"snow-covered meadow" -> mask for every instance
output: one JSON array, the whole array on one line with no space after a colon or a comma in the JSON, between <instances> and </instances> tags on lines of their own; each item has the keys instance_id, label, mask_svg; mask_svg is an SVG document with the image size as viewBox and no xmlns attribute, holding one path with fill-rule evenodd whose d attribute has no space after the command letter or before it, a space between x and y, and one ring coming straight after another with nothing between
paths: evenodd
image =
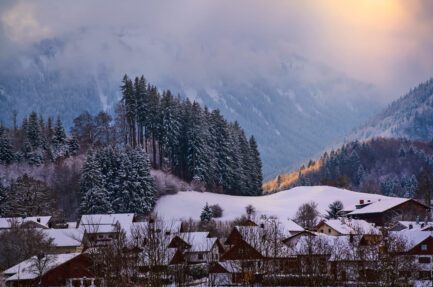
<instances>
[{"instance_id":1,"label":"snow-covered meadow","mask_svg":"<svg viewBox=\"0 0 433 287\"><path fill-rule=\"evenodd\" d=\"M250 204L254 206L259 216L263 214L277 216L280 220L289 218L293 218L299 206L303 203L311 201L315 201L318 205L319 212L325 214L329 204L336 200L342 201L344 205L344 209L353 208L360 200L369 201L367 200L375 201L382 198L387 198L386 196L356 192L327 186L310 186L306 187L298 187L272 194L258 197L236 196L204 192L189 191L179 192L177 194L164 196L158 200L155 211L159 215L165 218L176 219L191 219L200 220L200 214L206 202L210 205L219 204L223 210L223 217L219 220L231 220L245 213L245 206Z\"/></svg>"}]
</instances>

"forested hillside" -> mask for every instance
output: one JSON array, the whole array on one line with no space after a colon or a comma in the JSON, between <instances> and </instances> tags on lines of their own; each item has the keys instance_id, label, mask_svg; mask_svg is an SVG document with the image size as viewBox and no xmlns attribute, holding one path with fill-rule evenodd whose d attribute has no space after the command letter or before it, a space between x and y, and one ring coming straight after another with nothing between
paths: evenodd
<instances>
[{"instance_id":1,"label":"forested hillside","mask_svg":"<svg viewBox=\"0 0 433 287\"><path fill-rule=\"evenodd\" d=\"M347 139L352 140L356 139L361 140L373 137L406 137L411 139L415 139L429 141L433 138L433 78L410 90L408 94L393 102L384 110L375 116L348 136Z\"/></svg>"},{"instance_id":2,"label":"forested hillside","mask_svg":"<svg viewBox=\"0 0 433 287\"><path fill-rule=\"evenodd\" d=\"M113 61L115 57L104 56L102 60L92 56L88 61L82 59L80 53L75 53L77 42L87 48L87 43L81 38L85 31L81 31L75 35L46 39L37 43L28 51L1 63L3 68L0 72L0 121L7 125L12 124L13 109L18 112L17 118L21 122L22 118L34 110L45 117L62 115L62 120L67 130L73 125L73 120L77 115L86 110L94 116L102 109L113 116L116 104L121 96L118 80L122 75L122 71L143 71L148 78L161 89L170 89L179 93L183 99L188 98L212 109L219 109L222 115L229 121L238 121L248 135L253 134L258 143L263 162L263 175L269 178L279 173L287 171L320 152L338 138L343 136L377 112L384 104L374 87L366 83L357 81L329 67L291 53L283 56L274 58L264 66L258 65L255 58L242 60L252 66L246 70L238 71L225 65L225 72L210 75L211 65L199 73L196 67L189 69L184 65L164 66L164 70L159 72L161 66L148 65L153 60L140 52L133 61ZM119 43L118 50L127 59L131 50L121 43L128 42L134 45L136 41L136 35L115 34L113 43ZM159 37L151 40L164 49L172 46ZM197 75L193 77L176 73L179 67ZM204 57L208 59L214 58L211 54Z\"/></svg>"},{"instance_id":3,"label":"forested hillside","mask_svg":"<svg viewBox=\"0 0 433 287\"><path fill-rule=\"evenodd\" d=\"M425 200L427 204L432 196L433 178L433 142L428 142L399 139L375 138L364 142L355 141L344 145L337 150L324 153L317 162L310 160L307 165L303 165L299 170L290 174L277 176L275 179L264 184L265 191L269 192L287 189L294 186L313 185L327 185L347 188L351 190L401 197L415 197Z\"/></svg>"},{"instance_id":4,"label":"forested hillside","mask_svg":"<svg viewBox=\"0 0 433 287\"><path fill-rule=\"evenodd\" d=\"M114 118L104 111L94 116L85 111L73 120L70 136L67 136L60 117L55 121L33 112L19 124L15 116L11 127L0 126L0 174L2 181L0 196L0 210L3 215L22 215L24 209L28 215L35 213L34 209L26 208L32 204L24 202L19 208L8 208L17 203L18 198L32 197L33 202L44 202L55 209L69 217L78 212L94 213L101 212L123 212L146 213L152 210L158 197L166 193L176 192L179 188L175 176L192 184L194 189L241 195L260 195L262 191L261 161L256 141L252 135L248 140L239 123L226 121L218 110L210 110L196 102L174 97L169 90L161 92L142 77L133 81L125 75L121 87L123 97L116 106ZM151 175L151 169L162 171L154 174L165 179L154 180Z\"/></svg>"}]
</instances>

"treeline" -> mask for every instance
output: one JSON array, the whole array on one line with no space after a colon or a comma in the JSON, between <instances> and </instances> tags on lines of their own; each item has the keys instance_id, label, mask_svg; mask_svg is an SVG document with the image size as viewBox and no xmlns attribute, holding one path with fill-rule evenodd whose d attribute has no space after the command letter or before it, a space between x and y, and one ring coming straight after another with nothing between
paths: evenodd
<instances>
[{"instance_id":1,"label":"treeline","mask_svg":"<svg viewBox=\"0 0 433 287\"><path fill-rule=\"evenodd\" d=\"M260 195L262 191L262 178L260 154L254 137L247 138L244 131L237 122L232 123L225 120L218 110L211 111L206 107L202 108L199 103L173 96L169 90L160 93L156 87L148 83L143 76L132 81L125 75L122 84L122 98L116 107L114 125L109 115L102 113L94 117L85 112L74 120L74 125L71 130L74 137L78 139L81 146L96 145L104 146L112 144L128 145L134 148L141 146L150 156L151 163L153 168L168 171L185 180L200 183L208 190L241 195Z\"/></svg>"},{"instance_id":2,"label":"treeline","mask_svg":"<svg viewBox=\"0 0 433 287\"><path fill-rule=\"evenodd\" d=\"M14 112L13 123L13 128L9 129L0 124L0 164L9 164L15 162L25 162L34 165L40 165L44 163L51 162L77 154L79 147L78 141L73 137L67 137L60 117L54 122L53 118L44 119L42 115L38 115L36 112L32 112L28 117L24 117L21 126L18 126L16 119L17 114Z\"/></svg>"},{"instance_id":3,"label":"treeline","mask_svg":"<svg viewBox=\"0 0 433 287\"><path fill-rule=\"evenodd\" d=\"M433 196L433 144L429 142L399 139L375 138L364 142L355 141L344 145L339 149L324 153L317 162L310 160L307 165L303 165L297 172L286 175L281 175L272 181L265 184L266 190L281 190L296 186L315 185L328 185L346 188L357 191L409 198L415 197L421 199L429 204Z\"/></svg>"}]
</instances>

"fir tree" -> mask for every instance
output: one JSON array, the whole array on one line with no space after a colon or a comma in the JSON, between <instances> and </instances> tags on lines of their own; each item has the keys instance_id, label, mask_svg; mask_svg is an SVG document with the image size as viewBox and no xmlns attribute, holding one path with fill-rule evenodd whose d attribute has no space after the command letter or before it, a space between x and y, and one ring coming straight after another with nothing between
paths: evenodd
<instances>
[{"instance_id":1,"label":"fir tree","mask_svg":"<svg viewBox=\"0 0 433 287\"><path fill-rule=\"evenodd\" d=\"M123 161L121 165L123 169L121 181L119 179L120 188L114 196L112 205L115 212L133 212L137 214L143 214L152 211L155 205L155 191L153 185L153 180L150 174L148 157L142 150L138 148L134 150L127 146L126 149L119 152L124 153L122 157Z\"/></svg>"},{"instance_id":2,"label":"fir tree","mask_svg":"<svg viewBox=\"0 0 433 287\"><path fill-rule=\"evenodd\" d=\"M104 179L101 173L100 167L99 167L92 150L89 150L86 160L81 171L80 182L80 187L81 199L80 210L81 214L92 213L104 213L108 212L112 210L111 205L109 202L107 190L105 188L104 183Z\"/></svg>"},{"instance_id":3,"label":"fir tree","mask_svg":"<svg viewBox=\"0 0 433 287\"><path fill-rule=\"evenodd\" d=\"M343 211L343 203L340 201L338 200L333 202L328 205L327 215L326 218L329 219L336 219L339 217L339 213L342 209Z\"/></svg>"},{"instance_id":4,"label":"fir tree","mask_svg":"<svg viewBox=\"0 0 433 287\"><path fill-rule=\"evenodd\" d=\"M136 137L135 132L135 123L136 119L137 103L133 84L126 74L125 74L123 79L121 88L122 94L122 100L126 109L126 118L128 125L129 144L132 146L135 146L135 141Z\"/></svg>"},{"instance_id":5,"label":"fir tree","mask_svg":"<svg viewBox=\"0 0 433 287\"><path fill-rule=\"evenodd\" d=\"M81 200L80 209L81 214L100 214L107 213L112 211L111 204L109 201L106 190L102 187L96 186L85 192Z\"/></svg>"},{"instance_id":6,"label":"fir tree","mask_svg":"<svg viewBox=\"0 0 433 287\"><path fill-rule=\"evenodd\" d=\"M6 205L7 201L6 193L6 189L3 185L0 179L0 217L4 217L6 213L7 207Z\"/></svg>"},{"instance_id":7,"label":"fir tree","mask_svg":"<svg viewBox=\"0 0 433 287\"><path fill-rule=\"evenodd\" d=\"M204 206L200 216L200 220L205 223L210 222L212 219L212 212L207 202L205 206Z\"/></svg>"},{"instance_id":8,"label":"fir tree","mask_svg":"<svg viewBox=\"0 0 433 287\"><path fill-rule=\"evenodd\" d=\"M54 134L52 140L52 142L54 145L59 147L65 145L66 141L66 134L60 118L58 116L54 130Z\"/></svg>"},{"instance_id":9,"label":"fir tree","mask_svg":"<svg viewBox=\"0 0 433 287\"><path fill-rule=\"evenodd\" d=\"M262 172L262 164L259 151L258 150L258 146L254 137L255 136L251 136L249 142L251 156L252 172L251 171L252 179L252 191L253 195L261 195L262 193L262 183L263 179Z\"/></svg>"},{"instance_id":10,"label":"fir tree","mask_svg":"<svg viewBox=\"0 0 433 287\"><path fill-rule=\"evenodd\" d=\"M37 113L33 111L30 115L28 120L28 124L26 128L27 138L32 147L36 148L41 146L42 142L42 135L40 127L38 120Z\"/></svg>"},{"instance_id":11,"label":"fir tree","mask_svg":"<svg viewBox=\"0 0 433 287\"><path fill-rule=\"evenodd\" d=\"M14 151L12 146L10 143L9 139L8 139L6 134L5 133L2 135L0 135L0 163L8 164L12 162L14 159Z\"/></svg>"},{"instance_id":12,"label":"fir tree","mask_svg":"<svg viewBox=\"0 0 433 287\"><path fill-rule=\"evenodd\" d=\"M163 94L161 101L161 139L160 143L161 151L160 158L167 156L169 159L171 164L175 165L179 163L179 159L176 155L180 140L181 125L180 118L180 113L179 109L178 104L169 90Z\"/></svg>"},{"instance_id":13,"label":"fir tree","mask_svg":"<svg viewBox=\"0 0 433 287\"><path fill-rule=\"evenodd\" d=\"M68 153L71 155L76 155L78 152L80 147L77 139L75 138L77 137L71 137L68 141Z\"/></svg>"}]
</instances>

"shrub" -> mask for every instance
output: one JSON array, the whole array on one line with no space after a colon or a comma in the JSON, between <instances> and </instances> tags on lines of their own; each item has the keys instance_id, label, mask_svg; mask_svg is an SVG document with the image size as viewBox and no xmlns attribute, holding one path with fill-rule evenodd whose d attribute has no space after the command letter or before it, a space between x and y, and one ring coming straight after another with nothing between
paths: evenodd
<instances>
[{"instance_id":1,"label":"shrub","mask_svg":"<svg viewBox=\"0 0 433 287\"><path fill-rule=\"evenodd\" d=\"M215 218L221 218L223 215L223 209L217 204L213 204L215 205L211 205L210 208L212 213L212 217Z\"/></svg>"}]
</instances>

